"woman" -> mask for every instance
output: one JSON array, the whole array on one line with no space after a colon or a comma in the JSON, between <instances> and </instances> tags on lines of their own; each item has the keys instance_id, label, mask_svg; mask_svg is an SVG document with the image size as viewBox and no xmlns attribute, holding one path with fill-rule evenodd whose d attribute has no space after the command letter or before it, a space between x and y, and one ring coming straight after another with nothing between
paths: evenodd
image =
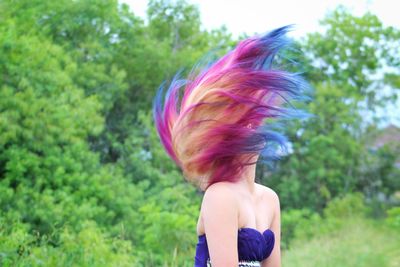
<instances>
[{"instance_id":1,"label":"woman","mask_svg":"<svg viewBox=\"0 0 400 267\"><path fill-rule=\"evenodd\" d=\"M272 31L267 34L246 39L242 41L231 51L206 68L196 67L185 81L174 78L169 87L162 106L162 86L158 91L153 104L153 113L156 126L160 139L169 155L183 171L184 177L205 192L202 203L197 226L198 241L195 258L195 267L251 266L276 267L281 266L280 253L280 211L279 198L273 190L255 182L255 165L260 154L263 161L278 157L279 148L284 148L286 140L282 134L271 130L273 125L272 120L292 117L294 110L285 107L291 98L300 99L306 84L298 74L290 73L275 66L273 60L280 50L290 43L286 35L291 26L285 26ZM184 88L182 99L179 93Z\"/></svg>"}]
</instances>

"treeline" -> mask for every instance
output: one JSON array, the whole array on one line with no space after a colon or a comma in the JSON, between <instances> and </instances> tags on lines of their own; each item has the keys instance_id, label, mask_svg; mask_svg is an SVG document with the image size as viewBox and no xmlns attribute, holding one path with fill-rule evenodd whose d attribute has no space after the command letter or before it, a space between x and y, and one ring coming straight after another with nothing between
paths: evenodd
<instances>
[{"instance_id":1,"label":"treeline","mask_svg":"<svg viewBox=\"0 0 400 267\"><path fill-rule=\"evenodd\" d=\"M150 0L145 22L126 6L112 0L53 1L47 0L2 0L0 7L0 266L192 266L196 240L195 228L202 194L185 182L179 170L167 156L158 139L152 121L151 102L159 85L183 67L183 75L207 53L210 61L234 46L237 42L226 29L204 30L201 25L199 9L184 1ZM365 121L362 115L390 102L392 97L380 93L384 87L400 88L399 29L384 26L372 13L356 18L343 8L338 8L324 19L325 33L314 33L296 42L299 52L292 55L299 63L292 66L296 71L303 71L314 88L313 99L304 108L317 116L289 125L287 133L293 144L293 152L273 166L259 166L257 175L262 183L275 189L280 196L283 210L291 217L298 209L320 214L331 200L354 191L362 192L372 201L379 193L389 197L399 189L399 171L394 164L399 151L394 145L371 150L369 139L379 120ZM283 226L284 239L290 240L293 230L289 216Z\"/></svg>"}]
</instances>

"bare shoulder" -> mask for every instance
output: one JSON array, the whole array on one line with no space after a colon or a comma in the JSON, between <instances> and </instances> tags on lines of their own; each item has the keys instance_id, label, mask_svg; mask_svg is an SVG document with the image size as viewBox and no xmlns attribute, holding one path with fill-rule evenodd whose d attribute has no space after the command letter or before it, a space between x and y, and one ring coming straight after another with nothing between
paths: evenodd
<instances>
[{"instance_id":1,"label":"bare shoulder","mask_svg":"<svg viewBox=\"0 0 400 267\"><path fill-rule=\"evenodd\" d=\"M197 228L198 234L203 234L205 231L205 224L207 221L209 226L211 222L212 223L221 223L221 225L226 225L230 223L237 223L234 218L237 218L238 210L238 203L234 188L230 182L218 182L208 187L204 194L202 202ZM230 220L227 222L220 222L221 218L222 219ZM223 214L225 216L220 216Z\"/></svg>"},{"instance_id":2,"label":"bare shoulder","mask_svg":"<svg viewBox=\"0 0 400 267\"><path fill-rule=\"evenodd\" d=\"M204 194L203 200L202 203L202 207L205 206L212 204L213 205L217 203L228 203L232 204L233 201L234 203L236 198L235 196L235 192L232 183L228 182L219 182L213 184L208 187Z\"/></svg>"},{"instance_id":3,"label":"bare shoulder","mask_svg":"<svg viewBox=\"0 0 400 267\"><path fill-rule=\"evenodd\" d=\"M266 186L256 183L256 185L259 189L262 195L262 198L270 203L273 203L274 205L279 207L279 197L277 193L272 189Z\"/></svg>"}]
</instances>

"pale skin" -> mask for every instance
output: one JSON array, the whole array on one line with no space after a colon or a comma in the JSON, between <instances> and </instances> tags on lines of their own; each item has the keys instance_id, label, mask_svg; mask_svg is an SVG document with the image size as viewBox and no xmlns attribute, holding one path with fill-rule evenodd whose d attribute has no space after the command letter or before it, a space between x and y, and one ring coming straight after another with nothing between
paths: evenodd
<instances>
[{"instance_id":1,"label":"pale skin","mask_svg":"<svg viewBox=\"0 0 400 267\"><path fill-rule=\"evenodd\" d=\"M241 179L237 182L218 182L208 187L204 194L197 226L197 235L206 234L211 263L213 267L229 267L238 266L239 263L237 245L238 229L243 228L251 228L256 229L261 233L268 229L273 230L275 237L275 244L272 252L270 256L262 262L261 267L281 267L280 234L281 236L280 221L280 205L278 195L271 189L255 182L255 176L256 164L247 167Z\"/></svg>"}]
</instances>

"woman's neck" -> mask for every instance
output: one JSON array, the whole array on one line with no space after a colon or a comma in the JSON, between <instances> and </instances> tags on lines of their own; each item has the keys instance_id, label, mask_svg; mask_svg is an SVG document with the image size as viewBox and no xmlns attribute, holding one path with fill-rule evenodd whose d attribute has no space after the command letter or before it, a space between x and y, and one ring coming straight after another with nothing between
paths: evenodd
<instances>
[{"instance_id":1,"label":"woman's neck","mask_svg":"<svg viewBox=\"0 0 400 267\"><path fill-rule=\"evenodd\" d=\"M237 182L240 184L244 187L251 193L254 193L255 191L255 180L256 168L256 164L252 164L252 165L247 166L243 172L241 179Z\"/></svg>"}]
</instances>

